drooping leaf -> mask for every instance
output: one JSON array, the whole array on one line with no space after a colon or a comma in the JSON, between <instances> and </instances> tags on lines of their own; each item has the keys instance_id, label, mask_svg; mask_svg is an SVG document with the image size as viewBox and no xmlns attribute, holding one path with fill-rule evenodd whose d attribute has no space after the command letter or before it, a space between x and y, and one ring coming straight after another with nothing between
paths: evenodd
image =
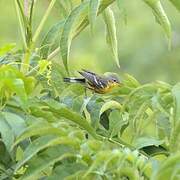
<instances>
[{"instance_id":1,"label":"drooping leaf","mask_svg":"<svg viewBox=\"0 0 180 180\"><path fill-rule=\"evenodd\" d=\"M169 49L171 45L171 25L167 16L161 4L160 0L144 0L144 1L152 10L155 17L157 21L162 27L168 39L169 45Z\"/></svg>"},{"instance_id":2,"label":"drooping leaf","mask_svg":"<svg viewBox=\"0 0 180 180\"><path fill-rule=\"evenodd\" d=\"M61 55L63 62L64 65L67 71L68 73L69 71L68 65L69 57L71 42L73 37L73 33L75 32L77 24L78 19L83 11L87 8L88 4L87 2L83 2L77 7L73 10L67 18L64 25L62 35L60 41L60 45Z\"/></svg>"},{"instance_id":3,"label":"drooping leaf","mask_svg":"<svg viewBox=\"0 0 180 180\"><path fill-rule=\"evenodd\" d=\"M164 141L162 140L158 140L154 138L146 137L141 137L137 139L135 143L135 145L137 149L140 149L147 146L153 145L158 146L164 143Z\"/></svg>"},{"instance_id":4,"label":"drooping leaf","mask_svg":"<svg viewBox=\"0 0 180 180\"><path fill-rule=\"evenodd\" d=\"M119 109L120 111L121 107L121 104L119 102L112 100L110 101L109 101L104 104L103 105L100 110L99 117L107 110L110 109Z\"/></svg>"},{"instance_id":5,"label":"drooping leaf","mask_svg":"<svg viewBox=\"0 0 180 180\"><path fill-rule=\"evenodd\" d=\"M89 5L89 20L92 34L94 31L94 24L96 20L97 15L100 4L100 0L90 0Z\"/></svg>"},{"instance_id":6,"label":"drooping leaf","mask_svg":"<svg viewBox=\"0 0 180 180\"><path fill-rule=\"evenodd\" d=\"M104 9L103 15L103 18L106 25L106 37L107 43L108 43L110 47L115 60L118 67L120 67L118 53L118 46L117 39L116 28L114 15L112 10L108 7L105 11Z\"/></svg>"}]
</instances>

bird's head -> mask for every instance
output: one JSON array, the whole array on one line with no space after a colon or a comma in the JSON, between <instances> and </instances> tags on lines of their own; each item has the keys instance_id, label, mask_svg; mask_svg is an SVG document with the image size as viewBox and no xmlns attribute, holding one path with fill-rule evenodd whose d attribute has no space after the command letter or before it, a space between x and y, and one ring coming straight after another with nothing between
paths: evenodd
<instances>
[{"instance_id":1,"label":"bird's head","mask_svg":"<svg viewBox=\"0 0 180 180\"><path fill-rule=\"evenodd\" d=\"M122 84L118 77L116 73L111 73L107 72L109 73L105 73L106 78L107 77L109 84L110 85L113 87L116 87L122 85Z\"/></svg>"}]
</instances>

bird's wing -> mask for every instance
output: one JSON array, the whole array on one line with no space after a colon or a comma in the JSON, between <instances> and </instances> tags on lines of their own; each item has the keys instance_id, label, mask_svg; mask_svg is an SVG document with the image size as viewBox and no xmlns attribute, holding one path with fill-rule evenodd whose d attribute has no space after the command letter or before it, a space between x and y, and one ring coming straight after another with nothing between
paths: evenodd
<instances>
[{"instance_id":1,"label":"bird's wing","mask_svg":"<svg viewBox=\"0 0 180 180\"><path fill-rule=\"evenodd\" d=\"M86 78L84 79L87 79L89 85L94 87L98 89L101 89L106 87L108 83L107 79L98 75L94 73L89 71L83 70L83 72L78 72L84 77Z\"/></svg>"}]
</instances>

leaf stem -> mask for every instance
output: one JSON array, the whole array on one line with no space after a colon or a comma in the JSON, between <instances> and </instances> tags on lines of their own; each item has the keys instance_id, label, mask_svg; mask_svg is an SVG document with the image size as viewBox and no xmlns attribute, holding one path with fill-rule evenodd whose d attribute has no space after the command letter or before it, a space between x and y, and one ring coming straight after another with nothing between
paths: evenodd
<instances>
[{"instance_id":1,"label":"leaf stem","mask_svg":"<svg viewBox=\"0 0 180 180\"><path fill-rule=\"evenodd\" d=\"M52 0L48 7L47 11L45 12L44 16L41 21L34 35L33 40L34 44L36 42L40 34L47 19L56 1L57 0Z\"/></svg>"}]
</instances>

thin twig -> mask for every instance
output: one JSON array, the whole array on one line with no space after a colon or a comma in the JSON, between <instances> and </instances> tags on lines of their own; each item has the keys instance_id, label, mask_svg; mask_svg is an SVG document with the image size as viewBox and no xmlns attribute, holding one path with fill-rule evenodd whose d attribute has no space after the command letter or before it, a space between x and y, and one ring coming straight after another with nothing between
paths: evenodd
<instances>
[{"instance_id":1,"label":"thin twig","mask_svg":"<svg viewBox=\"0 0 180 180\"><path fill-rule=\"evenodd\" d=\"M33 40L34 44L37 40L37 39L39 36L41 32L48 17L56 1L57 0L52 0L48 7L47 11L45 12L44 16L41 21L34 35Z\"/></svg>"}]
</instances>

